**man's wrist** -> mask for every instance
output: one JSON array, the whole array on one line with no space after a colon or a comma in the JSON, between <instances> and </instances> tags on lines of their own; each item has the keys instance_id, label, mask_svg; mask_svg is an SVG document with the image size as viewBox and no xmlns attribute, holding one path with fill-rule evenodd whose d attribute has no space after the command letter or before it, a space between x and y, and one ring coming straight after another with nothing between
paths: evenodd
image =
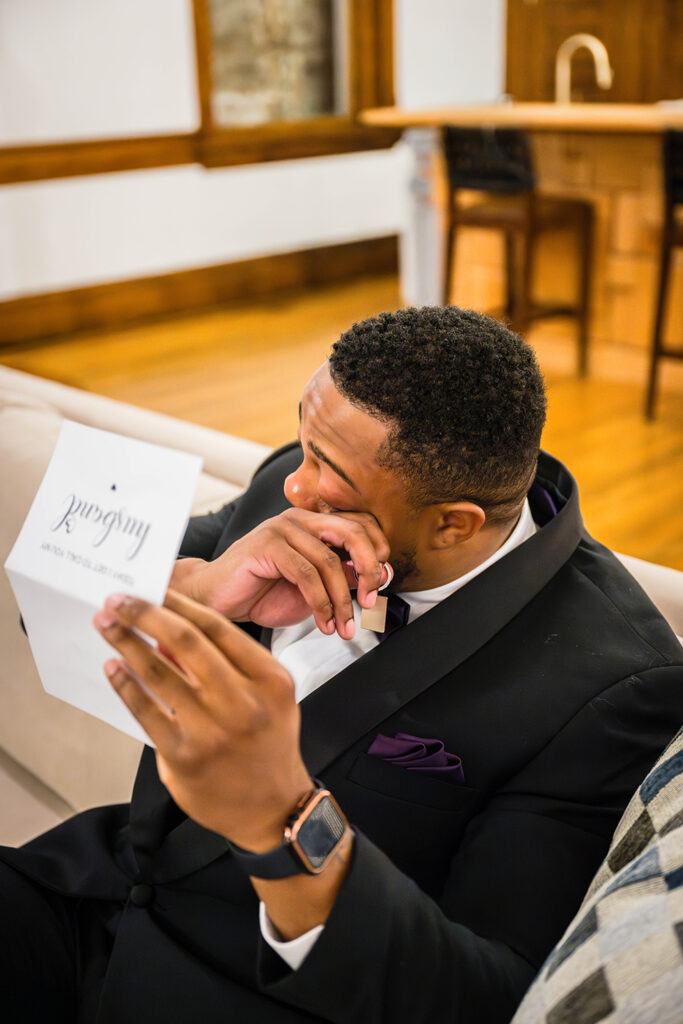
<instances>
[{"instance_id":1,"label":"man's wrist","mask_svg":"<svg viewBox=\"0 0 683 1024\"><path fill-rule=\"evenodd\" d=\"M177 559L173 568L169 585L173 589L178 591L185 596L202 604L206 604L201 585L201 570L208 563L204 560L199 558L182 557Z\"/></svg>"},{"instance_id":2,"label":"man's wrist","mask_svg":"<svg viewBox=\"0 0 683 1024\"><path fill-rule=\"evenodd\" d=\"M285 943L301 936L320 925L324 925L335 903L352 863L354 844L354 834L351 828L329 867L319 875L301 874L278 880L265 880L252 877L250 881L259 898L265 905L268 918Z\"/></svg>"},{"instance_id":3,"label":"man's wrist","mask_svg":"<svg viewBox=\"0 0 683 1024\"><path fill-rule=\"evenodd\" d=\"M291 877L298 874L320 875L331 864L350 833L350 826L341 809L332 795L317 779L315 785L302 795L280 829L276 843L242 846L233 840L229 841L234 856L242 868L250 877L274 880Z\"/></svg>"}]
</instances>

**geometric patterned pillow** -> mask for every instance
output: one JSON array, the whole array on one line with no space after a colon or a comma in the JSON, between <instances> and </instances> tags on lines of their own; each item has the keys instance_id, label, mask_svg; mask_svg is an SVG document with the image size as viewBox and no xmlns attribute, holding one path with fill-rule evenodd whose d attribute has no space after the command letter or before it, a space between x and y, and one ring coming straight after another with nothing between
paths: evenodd
<instances>
[{"instance_id":1,"label":"geometric patterned pillow","mask_svg":"<svg viewBox=\"0 0 683 1024\"><path fill-rule=\"evenodd\" d=\"M630 1024L680 1024L683 1020L683 733L681 729L646 777L629 804L615 832L608 855L596 875L576 916L542 967L514 1017L511 1024L589 1024L623 1022Z\"/></svg>"}]
</instances>

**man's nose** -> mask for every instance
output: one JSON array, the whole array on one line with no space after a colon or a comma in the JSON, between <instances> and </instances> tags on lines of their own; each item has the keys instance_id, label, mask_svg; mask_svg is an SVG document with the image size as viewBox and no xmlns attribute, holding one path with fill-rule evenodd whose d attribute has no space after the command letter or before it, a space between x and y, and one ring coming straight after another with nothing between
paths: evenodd
<instances>
[{"instance_id":1,"label":"man's nose","mask_svg":"<svg viewBox=\"0 0 683 1024\"><path fill-rule=\"evenodd\" d=\"M316 484L317 474L307 469L305 461L297 470L286 478L284 485L284 492L285 496L292 506L316 513L319 509L319 502Z\"/></svg>"}]
</instances>

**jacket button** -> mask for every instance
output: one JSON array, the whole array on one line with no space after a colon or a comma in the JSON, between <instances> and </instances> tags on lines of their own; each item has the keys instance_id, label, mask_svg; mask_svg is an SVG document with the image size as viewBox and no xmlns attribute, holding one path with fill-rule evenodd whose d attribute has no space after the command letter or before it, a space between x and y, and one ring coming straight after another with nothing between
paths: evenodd
<instances>
[{"instance_id":1,"label":"jacket button","mask_svg":"<svg viewBox=\"0 0 683 1024\"><path fill-rule=\"evenodd\" d=\"M129 896L132 904L137 907L142 908L148 907L153 903L155 896L155 892L153 886L146 884L136 884L131 888Z\"/></svg>"}]
</instances>

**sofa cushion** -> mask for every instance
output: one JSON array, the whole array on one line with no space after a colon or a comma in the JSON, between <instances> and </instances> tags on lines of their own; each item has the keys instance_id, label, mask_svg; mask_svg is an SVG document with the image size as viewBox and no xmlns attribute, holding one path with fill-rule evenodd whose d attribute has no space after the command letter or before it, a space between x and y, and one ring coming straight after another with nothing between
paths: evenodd
<instances>
[{"instance_id":1,"label":"sofa cushion","mask_svg":"<svg viewBox=\"0 0 683 1024\"><path fill-rule=\"evenodd\" d=\"M592 883L581 908L534 981L511 1024L596 1024L603 1020L655 1024L680 1021L683 1002L683 733L681 729L634 795L617 827L607 856Z\"/></svg>"},{"instance_id":2,"label":"sofa cushion","mask_svg":"<svg viewBox=\"0 0 683 1024\"><path fill-rule=\"evenodd\" d=\"M63 418L53 407L29 398L23 398L0 388L0 457L4 478L0 502L0 529L2 533L2 544L0 552L3 562L27 514L55 447Z\"/></svg>"},{"instance_id":3,"label":"sofa cushion","mask_svg":"<svg viewBox=\"0 0 683 1024\"><path fill-rule=\"evenodd\" d=\"M235 498L242 492L243 488L237 485L218 478L206 473L201 473L192 505L192 515L201 515L211 512L216 511Z\"/></svg>"}]
</instances>

